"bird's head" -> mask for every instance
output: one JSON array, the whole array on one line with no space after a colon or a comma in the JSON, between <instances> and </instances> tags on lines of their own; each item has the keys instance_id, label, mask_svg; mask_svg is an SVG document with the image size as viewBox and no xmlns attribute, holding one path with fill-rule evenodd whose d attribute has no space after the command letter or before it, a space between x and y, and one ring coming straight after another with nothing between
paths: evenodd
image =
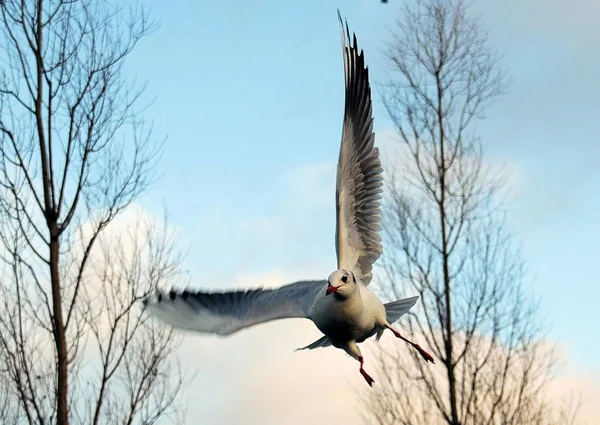
<instances>
[{"instance_id":1,"label":"bird's head","mask_svg":"<svg viewBox=\"0 0 600 425\"><path fill-rule=\"evenodd\" d=\"M352 271L349 271L344 269L340 269L333 272L328 278L328 284L326 292L326 295L336 294L338 298L347 298L356 292L357 288L357 282L355 276Z\"/></svg>"}]
</instances>

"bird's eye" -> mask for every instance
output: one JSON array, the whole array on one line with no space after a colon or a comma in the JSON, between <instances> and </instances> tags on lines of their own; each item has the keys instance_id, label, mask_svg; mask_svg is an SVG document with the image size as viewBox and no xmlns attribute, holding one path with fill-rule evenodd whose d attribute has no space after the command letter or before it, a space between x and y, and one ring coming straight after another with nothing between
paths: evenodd
<instances>
[{"instance_id":1,"label":"bird's eye","mask_svg":"<svg viewBox=\"0 0 600 425\"><path fill-rule=\"evenodd\" d=\"M341 280L343 283L347 283L348 281L348 277L347 275L343 275L341 279Z\"/></svg>"}]
</instances>

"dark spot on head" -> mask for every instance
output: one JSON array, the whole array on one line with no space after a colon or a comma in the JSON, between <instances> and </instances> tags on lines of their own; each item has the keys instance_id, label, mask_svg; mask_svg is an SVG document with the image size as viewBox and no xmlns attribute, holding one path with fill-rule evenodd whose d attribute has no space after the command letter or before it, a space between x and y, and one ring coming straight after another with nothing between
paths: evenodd
<instances>
[{"instance_id":1,"label":"dark spot on head","mask_svg":"<svg viewBox=\"0 0 600 425\"><path fill-rule=\"evenodd\" d=\"M162 300L162 294L160 293L158 293L157 297L157 301L160 303Z\"/></svg>"},{"instance_id":2,"label":"dark spot on head","mask_svg":"<svg viewBox=\"0 0 600 425\"><path fill-rule=\"evenodd\" d=\"M347 283L348 281L348 277L347 275L343 275L341 279L343 283Z\"/></svg>"},{"instance_id":3,"label":"dark spot on head","mask_svg":"<svg viewBox=\"0 0 600 425\"><path fill-rule=\"evenodd\" d=\"M183 300L187 300L188 296L189 298L190 293L187 291L183 291L181 295L183 299Z\"/></svg>"},{"instance_id":4,"label":"dark spot on head","mask_svg":"<svg viewBox=\"0 0 600 425\"><path fill-rule=\"evenodd\" d=\"M172 302L176 297L177 293L175 291L171 290L169 294L169 297Z\"/></svg>"}]
</instances>

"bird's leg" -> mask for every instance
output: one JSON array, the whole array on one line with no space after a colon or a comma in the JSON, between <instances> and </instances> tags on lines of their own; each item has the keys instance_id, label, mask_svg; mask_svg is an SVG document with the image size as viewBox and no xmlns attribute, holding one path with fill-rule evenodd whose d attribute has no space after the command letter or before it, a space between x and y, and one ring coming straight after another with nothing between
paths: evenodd
<instances>
[{"instance_id":1,"label":"bird's leg","mask_svg":"<svg viewBox=\"0 0 600 425\"><path fill-rule=\"evenodd\" d=\"M360 367L359 371L368 384L372 387L374 381L364 369L363 367L364 361L363 357L355 341L349 341L345 346L341 347L352 357L360 362Z\"/></svg>"},{"instance_id":2,"label":"bird's leg","mask_svg":"<svg viewBox=\"0 0 600 425\"><path fill-rule=\"evenodd\" d=\"M408 343L417 350L422 357L427 361L430 362L435 363L434 358L417 344L411 341L404 337L396 330L389 325L386 327L392 331L397 338L399 338Z\"/></svg>"},{"instance_id":3,"label":"bird's leg","mask_svg":"<svg viewBox=\"0 0 600 425\"><path fill-rule=\"evenodd\" d=\"M359 356L360 368L359 370L361 374L368 384L372 387L374 380L370 376L363 368L363 366L364 360L362 356L363 355Z\"/></svg>"}]
</instances>

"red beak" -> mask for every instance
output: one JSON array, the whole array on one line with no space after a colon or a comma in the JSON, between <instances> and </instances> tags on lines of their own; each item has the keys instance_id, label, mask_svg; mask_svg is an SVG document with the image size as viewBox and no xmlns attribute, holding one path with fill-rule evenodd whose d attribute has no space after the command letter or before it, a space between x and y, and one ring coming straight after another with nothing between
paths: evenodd
<instances>
[{"instance_id":1,"label":"red beak","mask_svg":"<svg viewBox=\"0 0 600 425\"><path fill-rule=\"evenodd\" d=\"M327 291L326 290L326 295L329 295L335 292L339 289L339 287L333 286L330 284L328 284Z\"/></svg>"}]
</instances>

